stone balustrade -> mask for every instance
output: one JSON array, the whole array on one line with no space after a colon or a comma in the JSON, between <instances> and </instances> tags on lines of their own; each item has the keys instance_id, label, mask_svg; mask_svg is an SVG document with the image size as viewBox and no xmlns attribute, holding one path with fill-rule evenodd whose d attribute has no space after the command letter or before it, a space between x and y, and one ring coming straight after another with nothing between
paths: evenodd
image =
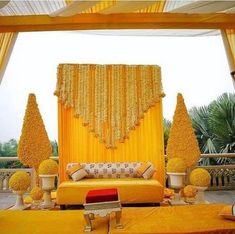
<instances>
[{"instance_id":1,"label":"stone balustrade","mask_svg":"<svg viewBox=\"0 0 235 234\"><path fill-rule=\"evenodd\" d=\"M203 168L207 170L210 173L211 177L211 183L209 188L207 189L210 190L226 190L235 189L235 162L234 164L220 165L213 165L203 166L199 166L199 168ZM232 153L228 154L205 154L201 155L201 158L235 158L235 153Z\"/></svg>"},{"instance_id":2,"label":"stone balustrade","mask_svg":"<svg viewBox=\"0 0 235 234\"><path fill-rule=\"evenodd\" d=\"M29 189L29 191L33 188L36 182L36 174L33 168L0 168L0 193L5 192L10 192L9 185L9 180L12 174L13 174L17 171L23 171L28 172L31 178L31 185ZM0 162L18 161L19 161L18 157L0 157ZM58 160L58 157L51 157L52 159L57 160Z\"/></svg>"}]
</instances>

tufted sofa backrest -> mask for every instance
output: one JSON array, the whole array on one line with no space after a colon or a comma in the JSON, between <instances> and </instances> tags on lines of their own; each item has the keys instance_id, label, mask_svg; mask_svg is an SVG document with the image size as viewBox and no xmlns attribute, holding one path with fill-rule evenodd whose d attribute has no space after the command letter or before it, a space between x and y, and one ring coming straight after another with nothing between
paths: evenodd
<instances>
[{"instance_id":1,"label":"tufted sofa backrest","mask_svg":"<svg viewBox=\"0 0 235 234\"><path fill-rule=\"evenodd\" d=\"M73 166L79 164L85 169L88 174L88 177L93 178L134 178L138 177L136 170L142 163L143 162L128 162L112 163L106 162L108 163L71 163L67 164L67 168L65 169L68 169Z\"/></svg>"}]
</instances>

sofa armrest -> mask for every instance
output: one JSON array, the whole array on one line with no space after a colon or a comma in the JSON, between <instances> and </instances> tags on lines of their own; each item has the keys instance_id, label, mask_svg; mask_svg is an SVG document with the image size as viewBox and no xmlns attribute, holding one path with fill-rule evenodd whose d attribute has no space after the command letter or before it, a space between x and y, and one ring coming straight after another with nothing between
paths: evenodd
<instances>
[{"instance_id":1,"label":"sofa armrest","mask_svg":"<svg viewBox=\"0 0 235 234\"><path fill-rule=\"evenodd\" d=\"M163 176L159 177L159 173L156 171L155 171L152 177L152 179L155 179L159 181L159 183L161 183L164 187L165 185L166 184L162 184L162 179L161 181L162 177ZM164 179L165 181L165 176Z\"/></svg>"}]
</instances>

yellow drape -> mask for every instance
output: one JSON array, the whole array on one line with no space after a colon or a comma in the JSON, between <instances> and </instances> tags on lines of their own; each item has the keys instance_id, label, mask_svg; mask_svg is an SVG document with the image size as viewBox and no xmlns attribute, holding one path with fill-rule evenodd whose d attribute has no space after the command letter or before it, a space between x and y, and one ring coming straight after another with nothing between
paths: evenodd
<instances>
[{"instance_id":1,"label":"yellow drape","mask_svg":"<svg viewBox=\"0 0 235 234\"><path fill-rule=\"evenodd\" d=\"M0 83L1 83L2 78L4 74L6 67L12 51L15 41L16 41L17 33L0 33Z\"/></svg>"},{"instance_id":2,"label":"yellow drape","mask_svg":"<svg viewBox=\"0 0 235 234\"><path fill-rule=\"evenodd\" d=\"M233 60L235 63L235 29L229 29L231 30L226 30L226 32L228 39L232 55L233 55ZM233 65L235 66L235 64ZM235 67L233 68L235 69Z\"/></svg>"},{"instance_id":3,"label":"yellow drape","mask_svg":"<svg viewBox=\"0 0 235 234\"><path fill-rule=\"evenodd\" d=\"M117 149L107 149L104 144L100 143L96 137L83 126L81 118L75 118L73 108L66 109L62 104L58 104L59 153L60 175L60 180L63 181L66 179L65 170L67 163L72 162L122 162L145 161L150 161L156 165L156 177L160 183L164 184L164 158L163 133L162 110L162 99L146 112L144 117L141 121L139 126L135 130L130 132L129 138L123 143L118 143Z\"/></svg>"},{"instance_id":4,"label":"yellow drape","mask_svg":"<svg viewBox=\"0 0 235 234\"><path fill-rule=\"evenodd\" d=\"M221 30L222 37L226 53L230 70L233 80L233 84L235 89L235 29L228 29L226 30Z\"/></svg>"}]
</instances>

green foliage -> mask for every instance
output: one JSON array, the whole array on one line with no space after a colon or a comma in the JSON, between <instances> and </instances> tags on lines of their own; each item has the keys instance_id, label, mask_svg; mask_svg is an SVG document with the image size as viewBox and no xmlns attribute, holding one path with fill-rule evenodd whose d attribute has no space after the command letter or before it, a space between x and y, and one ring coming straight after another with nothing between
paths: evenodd
<instances>
[{"instance_id":1,"label":"green foliage","mask_svg":"<svg viewBox=\"0 0 235 234\"><path fill-rule=\"evenodd\" d=\"M190 109L189 113L196 136L200 147L201 153L206 153L210 154L215 153L235 153L235 94L229 94L225 93L220 96L216 100L211 102L208 106L194 107ZM203 165L207 165L226 164L235 163L235 160L230 158L203 158L205 159L200 159L199 164ZM172 123L168 120L164 119L164 142L166 147L169 135L169 130Z\"/></svg>"},{"instance_id":2,"label":"green foliage","mask_svg":"<svg viewBox=\"0 0 235 234\"><path fill-rule=\"evenodd\" d=\"M163 122L164 136L164 151L166 155L167 140L168 141L170 129L171 127L171 121L168 120L164 118Z\"/></svg>"},{"instance_id":3,"label":"green foliage","mask_svg":"<svg viewBox=\"0 0 235 234\"><path fill-rule=\"evenodd\" d=\"M194 107L189 111L192 122L199 144L202 153L231 153L235 152L235 94L229 94L225 93L220 96L215 101L211 102L208 106L198 107ZM228 158L219 158L217 159L203 159L200 163L204 165L213 164L224 164L233 163L233 160Z\"/></svg>"},{"instance_id":4,"label":"green foliage","mask_svg":"<svg viewBox=\"0 0 235 234\"><path fill-rule=\"evenodd\" d=\"M18 144L17 140L13 139L12 139L7 142L3 143L0 142L0 157L17 157L17 152ZM0 162L0 168L27 168L19 161L9 161L7 162ZM53 148L52 155L54 156L58 156L58 145L56 140L52 141L51 140L52 150Z\"/></svg>"}]
</instances>

